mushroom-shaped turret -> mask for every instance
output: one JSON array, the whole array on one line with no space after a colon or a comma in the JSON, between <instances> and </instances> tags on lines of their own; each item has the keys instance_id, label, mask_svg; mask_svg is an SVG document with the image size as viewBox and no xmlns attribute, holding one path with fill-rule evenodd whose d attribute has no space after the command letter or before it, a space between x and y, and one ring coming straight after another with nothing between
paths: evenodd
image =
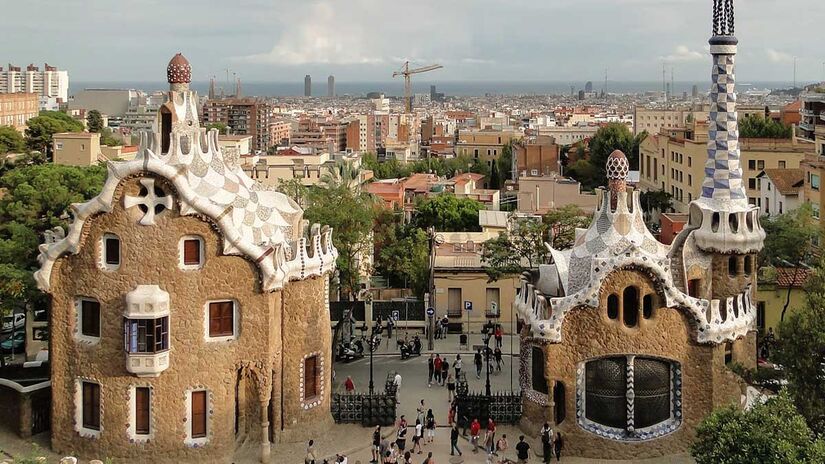
<instances>
[{"instance_id":1,"label":"mushroom-shaped turret","mask_svg":"<svg viewBox=\"0 0 825 464\"><path fill-rule=\"evenodd\" d=\"M629 163L624 153L620 150L614 150L608 157L606 163L606 176L608 180L608 188L611 199L611 208L615 209L617 197L617 193L626 191L626 182L629 171Z\"/></svg>"},{"instance_id":2,"label":"mushroom-shaped turret","mask_svg":"<svg viewBox=\"0 0 825 464\"><path fill-rule=\"evenodd\" d=\"M181 53L177 53L170 61L167 67L167 79L169 84L189 84L191 81L191 66L186 58Z\"/></svg>"}]
</instances>

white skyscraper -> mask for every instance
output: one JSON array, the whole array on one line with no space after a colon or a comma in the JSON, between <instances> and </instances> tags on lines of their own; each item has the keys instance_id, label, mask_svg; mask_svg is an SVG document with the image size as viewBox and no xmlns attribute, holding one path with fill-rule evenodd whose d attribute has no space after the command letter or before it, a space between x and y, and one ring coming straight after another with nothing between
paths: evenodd
<instances>
[{"instance_id":1,"label":"white skyscraper","mask_svg":"<svg viewBox=\"0 0 825 464\"><path fill-rule=\"evenodd\" d=\"M66 102L68 98L68 91L69 83L68 72L59 70L55 67L45 64L43 72L31 63L24 71L20 67L9 64L8 68L0 67L0 93L34 93L41 97L55 97L61 102Z\"/></svg>"}]
</instances>

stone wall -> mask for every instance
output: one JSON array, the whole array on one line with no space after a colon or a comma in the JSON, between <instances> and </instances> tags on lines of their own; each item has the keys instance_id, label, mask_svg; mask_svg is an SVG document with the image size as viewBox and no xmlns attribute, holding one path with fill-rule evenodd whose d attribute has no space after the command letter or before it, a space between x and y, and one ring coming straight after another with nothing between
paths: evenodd
<instances>
[{"instance_id":1,"label":"stone wall","mask_svg":"<svg viewBox=\"0 0 825 464\"><path fill-rule=\"evenodd\" d=\"M618 270L611 274L602 286L600 308L596 309L584 307L576 308L565 316L561 343L546 345L548 386L559 380L566 386L566 418L556 428L565 436L565 453L569 455L603 459L638 459L685 452L692 440L697 425L714 407L722 403L738 401L739 386L734 375L723 365L715 363L715 346L696 344L693 337L694 330L686 312L660 307L661 297L653 300L657 302L651 319L644 319L640 313L638 326L632 328L626 327L621 320L609 320L606 309L608 295L614 293L620 296L626 286L636 286L640 291L640 296L656 291L645 274L632 270ZM576 372L578 364L597 357L632 354L665 358L680 363L682 371L683 422L677 430L667 435L647 441L623 442L604 438L580 428L576 419ZM541 417L533 407L526 405L525 410L533 424ZM551 402L545 417L553 418ZM538 430L524 430L533 436Z\"/></svg>"},{"instance_id":2,"label":"stone wall","mask_svg":"<svg viewBox=\"0 0 825 464\"><path fill-rule=\"evenodd\" d=\"M287 292L292 289L289 305L282 300L282 292L261 293L257 267L243 257L222 255L222 240L213 224L200 218L179 216L176 210L159 213L153 226L136 225L142 214L136 206L124 211L122 194L137 195L141 187L135 177L121 181L112 212L92 218L86 223L78 253L57 260L52 277L51 345L53 402L52 407L52 446L56 452L173 462L223 461L235 450L235 396L240 400L239 437L261 442L262 411L269 405L273 419L281 416L281 400L268 403L281 369L281 356L304 351L301 341L309 339L312 349L329 351L328 316L322 317L318 311L325 310L323 278L287 283ZM169 332L169 367L156 378L139 378L127 372L124 345L123 312L125 295L139 285L157 285L170 296ZM101 430L98 438L83 438L75 429L75 383L81 376L101 383ZM219 342L205 341L207 302L216 299L233 299L238 303L237 339ZM133 443L128 435L130 388L135 385L152 387L152 437L147 443ZM197 447L184 445L188 428L186 390L207 388L209 395L208 443ZM92 297L101 302L101 336L97 345L80 342L73 337L77 328L75 297ZM197 235L204 239L204 265L200 270L179 269L179 241L183 235ZM98 266L100 240L104 233L117 233L121 242L121 264L116 271L103 270ZM288 324L298 323L313 330L295 332L286 351L280 347L281 321L279 312L287 306L296 310ZM315 420L323 415L319 412L298 417L298 421ZM167 183L157 180L167 193L175 193ZM328 398L316 411L329 410ZM315 329L314 322L327 326L323 332ZM283 404L295 401L289 396Z\"/></svg>"}]
</instances>

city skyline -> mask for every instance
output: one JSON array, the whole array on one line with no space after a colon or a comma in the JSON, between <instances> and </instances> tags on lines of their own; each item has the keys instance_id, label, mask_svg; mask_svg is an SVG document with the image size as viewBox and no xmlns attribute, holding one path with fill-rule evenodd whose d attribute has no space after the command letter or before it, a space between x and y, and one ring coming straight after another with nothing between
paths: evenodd
<instances>
[{"instance_id":1,"label":"city skyline","mask_svg":"<svg viewBox=\"0 0 825 464\"><path fill-rule=\"evenodd\" d=\"M10 6L0 23L11 35L30 37L3 51L4 61L19 65L47 61L71 72L72 78L81 81L152 81L148 64L180 50L198 64L193 71L193 80L221 79L228 69L247 82L298 82L304 74L335 75L338 81L391 81L390 75L407 59L417 64L439 63L446 66L431 77L433 81L592 81L597 89L607 69L609 81L655 81L660 78L663 62L679 81L701 80L706 72L707 32L703 26L707 7L696 0L607 0L538 2L458 1L445 5L429 0L408 5L372 3L367 0L298 2L286 0L275 5L259 0L244 0L228 5L201 6L185 0L171 4L140 0L129 11L119 11L117 5L97 0L85 3L40 1ZM794 15L788 15L786 6L767 0L750 0L739 10L737 35L742 41L739 72L743 79L757 81L793 81L795 56L799 83L825 79L825 59L801 31L816 29L816 19L825 15L825 4L812 0L795 1ZM19 19L35 15L47 6L56 14L38 20L35 26ZM155 24L158 17L176 19L150 34L138 24ZM67 35L63 23L86 23L83 29Z\"/></svg>"}]
</instances>

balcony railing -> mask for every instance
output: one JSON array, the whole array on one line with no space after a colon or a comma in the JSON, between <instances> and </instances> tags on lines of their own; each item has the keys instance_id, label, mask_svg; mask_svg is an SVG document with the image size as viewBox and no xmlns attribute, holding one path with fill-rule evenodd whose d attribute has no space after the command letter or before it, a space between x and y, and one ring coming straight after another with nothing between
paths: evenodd
<instances>
[{"instance_id":1,"label":"balcony railing","mask_svg":"<svg viewBox=\"0 0 825 464\"><path fill-rule=\"evenodd\" d=\"M501 316L500 311L496 310L497 311L487 310L485 312L485 317L490 318L498 318Z\"/></svg>"},{"instance_id":2,"label":"balcony railing","mask_svg":"<svg viewBox=\"0 0 825 464\"><path fill-rule=\"evenodd\" d=\"M451 318L458 318L462 317L462 309L448 309L447 312L447 316Z\"/></svg>"}]
</instances>

